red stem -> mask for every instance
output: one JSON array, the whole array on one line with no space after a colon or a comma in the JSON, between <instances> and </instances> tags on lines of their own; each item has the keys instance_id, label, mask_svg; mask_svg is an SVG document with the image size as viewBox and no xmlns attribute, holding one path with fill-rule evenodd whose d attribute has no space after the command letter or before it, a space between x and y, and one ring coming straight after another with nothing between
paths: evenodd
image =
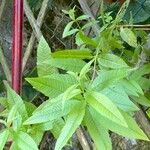
<instances>
[{"instance_id":1,"label":"red stem","mask_svg":"<svg viewBox=\"0 0 150 150\"><path fill-rule=\"evenodd\" d=\"M21 91L22 81L22 57L23 41L23 13L24 15L23 8L23 0L14 0L13 9L13 37L12 54L12 87L19 95Z\"/></svg>"}]
</instances>

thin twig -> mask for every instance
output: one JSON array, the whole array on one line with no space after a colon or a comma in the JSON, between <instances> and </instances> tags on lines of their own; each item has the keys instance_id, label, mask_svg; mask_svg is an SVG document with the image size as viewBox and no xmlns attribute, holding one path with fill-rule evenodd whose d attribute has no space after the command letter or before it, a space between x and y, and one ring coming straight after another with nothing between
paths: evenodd
<instances>
[{"instance_id":1,"label":"thin twig","mask_svg":"<svg viewBox=\"0 0 150 150\"><path fill-rule=\"evenodd\" d=\"M0 48L0 62L2 66L4 72L7 80L9 82L11 82L11 73L8 66L7 62L5 58L1 47Z\"/></svg>"},{"instance_id":2,"label":"thin twig","mask_svg":"<svg viewBox=\"0 0 150 150\"><path fill-rule=\"evenodd\" d=\"M0 11L0 19L1 21L2 14L3 14L6 3L6 0L4 0L1 2Z\"/></svg>"},{"instance_id":3,"label":"thin twig","mask_svg":"<svg viewBox=\"0 0 150 150\"><path fill-rule=\"evenodd\" d=\"M88 141L87 143L87 139L86 139L84 134L81 128L79 127L76 132L78 139L83 149L84 150L90 150L90 147Z\"/></svg>"},{"instance_id":4,"label":"thin twig","mask_svg":"<svg viewBox=\"0 0 150 150\"><path fill-rule=\"evenodd\" d=\"M95 18L90 9L88 5L86 0L78 0L78 1L80 5L83 10L83 11L86 15L90 16L91 20L91 21L95 21ZM93 26L92 27L95 34L96 35L98 35L100 30L99 26L97 24L93 24Z\"/></svg>"},{"instance_id":5,"label":"thin twig","mask_svg":"<svg viewBox=\"0 0 150 150\"><path fill-rule=\"evenodd\" d=\"M42 34L39 27L38 26L36 19L34 17L32 10L31 10L29 5L27 1L28 0L24 0L24 9L26 16L28 19L31 26L33 30L35 35L36 35L36 36L39 41L40 39L42 35Z\"/></svg>"},{"instance_id":6,"label":"thin twig","mask_svg":"<svg viewBox=\"0 0 150 150\"><path fill-rule=\"evenodd\" d=\"M3 70L7 80L9 81L7 82L11 82L11 73L9 69L8 65L3 52L1 46L0 49L0 62L2 66ZM3 12L4 12L4 9L6 4L6 0L3 0L0 7L0 20L1 20Z\"/></svg>"},{"instance_id":7,"label":"thin twig","mask_svg":"<svg viewBox=\"0 0 150 150\"><path fill-rule=\"evenodd\" d=\"M23 60L23 64L22 71L24 71L26 65L32 51L34 45L35 39L36 41L35 32L32 32L28 45L25 53L24 56ZM47 8L48 8L48 5L49 1L51 2L52 0L44 0L41 7L39 14L36 21L36 26L38 26L38 29L40 33L40 29L43 23ZM39 36L41 36L41 33L37 38L41 38ZM30 8L26 9L26 12L28 9Z\"/></svg>"},{"instance_id":8,"label":"thin twig","mask_svg":"<svg viewBox=\"0 0 150 150\"><path fill-rule=\"evenodd\" d=\"M123 24L125 25L118 25L118 27L128 27L141 28L150 28L150 24L139 25L135 24L137 25L133 24L134 25Z\"/></svg>"}]
</instances>

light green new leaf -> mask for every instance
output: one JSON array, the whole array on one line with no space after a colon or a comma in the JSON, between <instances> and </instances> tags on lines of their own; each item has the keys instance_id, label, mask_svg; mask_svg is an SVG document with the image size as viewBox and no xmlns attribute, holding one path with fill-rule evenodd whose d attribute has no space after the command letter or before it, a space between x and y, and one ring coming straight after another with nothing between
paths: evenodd
<instances>
[{"instance_id":1,"label":"light green new leaf","mask_svg":"<svg viewBox=\"0 0 150 150\"><path fill-rule=\"evenodd\" d=\"M62 130L60 135L58 139L57 140L55 148L55 150L61 150L67 143L70 138L79 126L81 123L83 119L85 112L85 106L83 103L79 105L78 106L73 108L72 110L68 115L65 126L64 127Z\"/></svg>"},{"instance_id":2,"label":"light green new leaf","mask_svg":"<svg viewBox=\"0 0 150 150\"><path fill-rule=\"evenodd\" d=\"M61 118L59 119L54 121L53 126L53 128L51 130L52 133L56 139L58 138L61 132L61 131L65 124L64 120Z\"/></svg>"},{"instance_id":3,"label":"light green new leaf","mask_svg":"<svg viewBox=\"0 0 150 150\"><path fill-rule=\"evenodd\" d=\"M34 78L27 78L26 80L37 90L41 92L45 95L51 98L53 98L64 92L72 85L76 84L76 81L74 77L70 75L66 74L62 75L64 74L51 74L53 75L40 77Z\"/></svg>"},{"instance_id":4,"label":"light green new leaf","mask_svg":"<svg viewBox=\"0 0 150 150\"><path fill-rule=\"evenodd\" d=\"M78 49L70 49L72 50L66 49L68 50L63 50L59 51L57 50L56 52L52 53L52 57L55 58L70 58L85 59L91 59L92 57L91 51L88 49L80 49L82 50Z\"/></svg>"},{"instance_id":5,"label":"light green new leaf","mask_svg":"<svg viewBox=\"0 0 150 150\"><path fill-rule=\"evenodd\" d=\"M7 119L7 123L10 124L12 123L16 116L17 112L17 106L18 108L17 104L15 105L10 109Z\"/></svg>"},{"instance_id":6,"label":"light green new leaf","mask_svg":"<svg viewBox=\"0 0 150 150\"><path fill-rule=\"evenodd\" d=\"M43 62L52 58L51 55L51 50L48 44L44 38L45 37L41 37L38 47L37 52L37 67L38 75L40 76L49 75L57 71L54 69L54 68L47 64L43 64Z\"/></svg>"},{"instance_id":7,"label":"light green new leaf","mask_svg":"<svg viewBox=\"0 0 150 150\"><path fill-rule=\"evenodd\" d=\"M77 18L75 19L78 21L82 20L86 20L90 17L87 15L82 15Z\"/></svg>"},{"instance_id":8,"label":"light green new leaf","mask_svg":"<svg viewBox=\"0 0 150 150\"><path fill-rule=\"evenodd\" d=\"M44 64L46 65L50 65L51 67L55 67L61 69L74 72L78 72L78 74L86 63L82 60L74 58L66 58L68 59L62 58L52 58L54 59L50 59L43 62L43 66Z\"/></svg>"},{"instance_id":9,"label":"light green new leaf","mask_svg":"<svg viewBox=\"0 0 150 150\"><path fill-rule=\"evenodd\" d=\"M71 29L74 22L75 21L72 21L68 23L65 28L63 34L63 38L64 38L73 34L77 32L79 30L77 29Z\"/></svg>"},{"instance_id":10,"label":"light green new leaf","mask_svg":"<svg viewBox=\"0 0 150 150\"><path fill-rule=\"evenodd\" d=\"M138 126L134 119L127 113L122 111L120 111L124 118L128 126L128 127L123 126L119 124L107 119L107 118L102 116L102 115L98 113L92 108L90 108L90 111L94 119L96 119L99 123L100 124L105 128L106 128L116 133L125 137L131 138L135 139L148 140L147 136L144 133Z\"/></svg>"},{"instance_id":11,"label":"light green new leaf","mask_svg":"<svg viewBox=\"0 0 150 150\"><path fill-rule=\"evenodd\" d=\"M8 102L7 98L3 97L0 97L0 103L3 107L8 108L9 104L8 106Z\"/></svg>"},{"instance_id":12,"label":"light green new leaf","mask_svg":"<svg viewBox=\"0 0 150 150\"><path fill-rule=\"evenodd\" d=\"M86 114L84 118L85 124L87 127L88 131L90 134L93 140L97 150L112 150L112 145L111 140L109 136L108 130L106 129L102 126L101 126L97 120L98 119L93 118L93 117L89 110L87 108L86 113Z\"/></svg>"},{"instance_id":13,"label":"light green new leaf","mask_svg":"<svg viewBox=\"0 0 150 150\"><path fill-rule=\"evenodd\" d=\"M4 150L3 149L6 143L9 136L9 130L4 130L4 131L0 133L0 150Z\"/></svg>"},{"instance_id":14,"label":"light green new leaf","mask_svg":"<svg viewBox=\"0 0 150 150\"><path fill-rule=\"evenodd\" d=\"M7 97L9 105L10 109L11 108L15 105L17 105L17 110L21 115L23 119L26 119L28 116L25 106L25 105L22 99L16 92L12 90L10 86L8 84L6 85L7 91Z\"/></svg>"},{"instance_id":15,"label":"light green new leaf","mask_svg":"<svg viewBox=\"0 0 150 150\"><path fill-rule=\"evenodd\" d=\"M80 78L80 79L85 77L88 72L90 71L92 63L94 62L94 59L93 59L85 65L82 69L79 76Z\"/></svg>"},{"instance_id":16,"label":"light green new leaf","mask_svg":"<svg viewBox=\"0 0 150 150\"><path fill-rule=\"evenodd\" d=\"M17 145L19 149L24 150L38 150L38 148L35 142L27 133L21 131L15 135L15 139L14 140Z\"/></svg>"},{"instance_id":17,"label":"light green new leaf","mask_svg":"<svg viewBox=\"0 0 150 150\"><path fill-rule=\"evenodd\" d=\"M86 100L89 104L91 106L99 113L103 116L109 119L109 120L113 120L112 121L124 126L128 126L127 125L125 120L118 109L110 99L104 95L100 93L92 91L93 92L88 93L86 96Z\"/></svg>"},{"instance_id":18,"label":"light green new leaf","mask_svg":"<svg viewBox=\"0 0 150 150\"><path fill-rule=\"evenodd\" d=\"M139 109L129 98L124 89L121 85L117 84L113 86L110 86L101 91L101 93L108 97L114 104L116 104L117 107L123 110L128 112L131 111L138 111Z\"/></svg>"},{"instance_id":19,"label":"light green new leaf","mask_svg":"<svg viewBox=\"0 0 150 150\"><path fill-rule=\"evenodd\" d=\"M104 55L100 55L98 61L99 65L104 67L114 69L129 68L129 66L124 62L122 58L118 57L117 55L111 54L102 54Z\"/></svg>"},{"instance_id":20,"label":"light green new leaf","mask_svg":"<svg viewBox=\"0 0 150 150\"><path fill-rule=\"evenodd\" d=\"M12 127L15 132L18 132L22 126L22 119L21 115L17 112L16 116L13 120Z\"/></svg>"},{"instance_id":21,"label":"light green new leaf","mask_svg":"<svg viewBox=\"0 0 150 150\"><path fill-rule=\"evenodd\" d=\"M63 99L64 101L69 100L78 95L81 94L81 90L76 88L79 86L77 85L79 84L74 84L76 85L73 85L66 90L63 94Z\"/></svg>"},{"instance_id":22,"label":"light green new leaf","mask_svg":"<svg viewBox=\"0 0 150 150\"><path fill-rule=\"evenodd\" d=\"M115 69L117 70L113 70L107 71L101 70L98 75L93 82L91 86L92 89L97 90L102 90L107 87L113 84L114 84L120 80L128 76L129 70L127 69Z\"/></svg>"},{"instance_id":23,"label":"light green new leaf","mask_svg":"<svg viewBox=\"0 0 150 150\"><path fill-rule=\"evenodd\" d=\"M121 28L120 31L120 35L123 40L131 46L133 47L137 47L137 39L135 35L131 29L125 28Z\"/></svg>"},{"instance_id":24,"label":"light green new leaf","mask_svg":"<svg viewBox=\"0 0 150 150\"><path fill-rule=\"evenodd\" d=\"M53 103L49 100L48 102L41 104L40 109L34 110L36 111L32 113L34 114L24 122L24 125L31 124L35 124L42 123L55 120L61 118L63 116L67 115L73 107L78 106L80 105L80 101L75 100L65 101L65 104L60 98L60 101L53 102Z\"/></svg>"}]
</instances>

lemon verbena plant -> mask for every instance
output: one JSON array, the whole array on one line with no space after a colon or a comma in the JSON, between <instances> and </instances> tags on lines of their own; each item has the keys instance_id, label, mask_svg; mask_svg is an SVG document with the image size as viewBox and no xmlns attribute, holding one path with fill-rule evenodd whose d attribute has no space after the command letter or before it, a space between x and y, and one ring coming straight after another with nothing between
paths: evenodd
<instances>
[{"instance_id":1,"label":"lemon verbena plant","mask_svg":"<svg viewBox=\"0 0 150 150\"><path fill-rule=\"evenodd\" d=\"M11 142L11 149L31 150L37 150L41 140L45 131L51 131L57 140L55 147L55 150L61 150L68 142L77 129L82 125L90 135L94 143L94 148L98 150L111 150L112 148L111 140L109 130L125 137L144 140L149 140L145 134L136 123L133 116L135 112L139 110L138 105L150 106L150 104L144 92L147 88L143 82L148 82L144 75L149 73L149 62L140 66L138 65L139 59L137 56L143 51L144 40L139 43L136 36L142 35L140 31L136 32L131 29L121 27L117 28L120 22L121 24L124 13L129 1L127 1L122 7L115 19L112 20L111 13L105 14L99 17L99 20L103 19L104 24L100 29L98 34L93 37L86 35L84 31L95 24L99 25L98 21L87 21L91 18L85 15L76 17L75 12L75 8L69 11L63 11L70 16L71 20L64 29L63 37L71 36L75 35L76 43L78 48L72 49L58 50L52 53L45 39L42 36L37 51L37 67L38 77L25 79L35 88L49 98L38 107L36 107L32 104L24 101L7 85L7 98L0 98L0 102L3 106L3 110L0 115L2 116L0 123L3 124L3 128L0 134L0 150L2 150L6 142ZM81 23L83 20L89 22L84 25Z\"/></svg>"}]
</instances>

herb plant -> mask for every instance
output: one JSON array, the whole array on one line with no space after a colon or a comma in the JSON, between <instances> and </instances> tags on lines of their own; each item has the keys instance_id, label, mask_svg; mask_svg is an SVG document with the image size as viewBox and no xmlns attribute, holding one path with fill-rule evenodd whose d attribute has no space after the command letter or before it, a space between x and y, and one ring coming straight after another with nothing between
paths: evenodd
<instances>
[{"instance_id":1,"label":"herb plant","mask_svg":"<svg viewBox=\"0 0 150 150\"><path fill-rule=\"evenodd\" d=\"M89 17L85 15L76 18L75 13L75 8L69 11L63 11L70 16L71 20L64 29L63 38L74 34L76 38L77 49L58 50L52 53L45 39L42 36L37 51L37 67L38 77L25 79L37 90L49 98L38 107L37 107L30 103L23 101L6 83L7 93L7 98L0 98L0 102L4 108L0 115L2 116L1 122L4 126L3 130L0 134L0 150L2 150L6 142L11 142L11 149L32 150L38 149L38 147L45 131L51 131L57 139L55 150L61 150L68 142L79 126L86 127L94 143L94 148L98 150L111 150L112 146L109 131L114 132L125 137L144 140L149 140L143 131L139 127L133 117L134 112L139 111L138 103L146 106L150 106L150 103L144 94L144 90L147 88L145 84L148 80L143 76L149 73L149 63L139 66L136 65L139 60L136 56L143 50L144 41L138 43L136 33L132 29L124 28L118 28L118 24L122 21L125 11L129 1L127 1L122 7L117 15L115 20L112 20L111 13L101 16L104 24L96 37L91 37L85 34L84 30L92 26L95 21L86 24L81 26L80 22L89 19ZM128 46L131 50L125 50ZM77 28L73 28L75 23ZM140 83L142 79L144 83Z\"/></svg>"}]
</instances>

